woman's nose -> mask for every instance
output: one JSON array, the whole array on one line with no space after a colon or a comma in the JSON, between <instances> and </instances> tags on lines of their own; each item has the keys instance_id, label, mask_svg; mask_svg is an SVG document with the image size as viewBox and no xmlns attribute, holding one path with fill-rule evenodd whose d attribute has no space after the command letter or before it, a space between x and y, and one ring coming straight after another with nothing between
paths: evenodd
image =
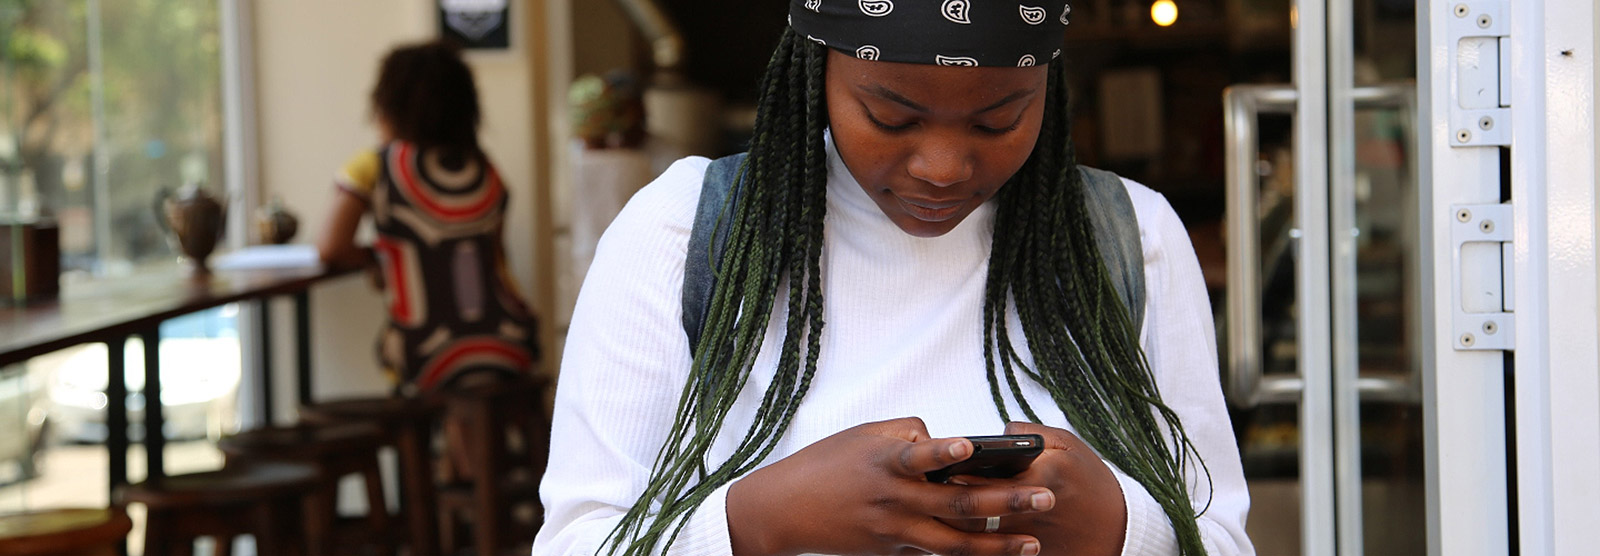
<instances>
[{"instance_id":1,"label":"woman's nose","mask_svg":"<svg viewBox=\"0 0 1600 556\"><path fill-rule=\"evenodd\" d=\"M949 138L935 138L924 141L908 162L907 172L913 177L939 187L948 187L971 179L973 175L973 164L968 150L961 147L960 141Z\"/></svg>"}]
</instances>

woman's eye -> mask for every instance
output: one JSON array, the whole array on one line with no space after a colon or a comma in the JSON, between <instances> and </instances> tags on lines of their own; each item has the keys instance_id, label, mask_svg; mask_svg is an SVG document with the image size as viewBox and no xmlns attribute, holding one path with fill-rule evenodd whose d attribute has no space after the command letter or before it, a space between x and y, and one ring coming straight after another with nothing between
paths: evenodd
<instances>
[{"instance_id":1,"label":"woman's eye","mask_svg":"<svg viewBox=\"0 0 1600 556\"><path fill-rule=\"evenodd\" d=\"M982 125L974 126L978 131L982 133L994 135L1001 135L1015 130L1020 127L1021 121L1023 121L1019 117L1016 121L1005 127L993 127Z\"/></svg>"},{"instance_id":2,"label":"woman's eye","mask_svg":"<svg viewBox=\"0 0 1600 556\"><path fill-rule=\"evenodd\" d=\"M887 132L896 132L908 130L915 125L915 121L903 124L893 125L880 121L869 112L866 115L867 119L880 129Z\"/></svg>"}]
</instances>

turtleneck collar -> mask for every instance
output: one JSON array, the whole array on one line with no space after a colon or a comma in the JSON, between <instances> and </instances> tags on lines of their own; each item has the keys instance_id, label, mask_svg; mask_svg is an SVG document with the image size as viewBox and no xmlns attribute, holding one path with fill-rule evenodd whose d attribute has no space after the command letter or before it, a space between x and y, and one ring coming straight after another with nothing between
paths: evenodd
<instances>
[{"instance_id":1,"label":"turtleneck collar","mask_svg":"<svg viewBox=\"0 0 1600 556\"><path fill-rule=\"evenodd\" d=\"M947 234L933 238L917 238L900 230L867 194L846 165L838 151L830 130L824 130L824 142L827 155L829 211L831 216L836 216L853 225L861 225L875 233L892 231L908 239L935 242L945 238L969 238L977 234L987 235L991 232L994 215L994 199L989 200L977 208Z\"/></svg>"}]
</instances>

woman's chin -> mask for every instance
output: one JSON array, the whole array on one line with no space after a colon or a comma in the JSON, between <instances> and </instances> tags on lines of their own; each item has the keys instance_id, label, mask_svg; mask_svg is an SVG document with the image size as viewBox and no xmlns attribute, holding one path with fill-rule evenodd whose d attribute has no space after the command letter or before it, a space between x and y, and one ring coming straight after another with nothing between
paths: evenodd
<instances>
[{"instance_id":1,"label":"woman's chin","mask_svg":"<svg viewBox=\"0 0 1600 556\"><path fill-rule=\"evenodd\" d=\"M923 220L907 214L902 214L891 218L892 222L905 233L912 236L925 239L940 237L950 232L964 220L967 214L960 214L944 220L936 221Z\"/></svg>"}]
</instances>

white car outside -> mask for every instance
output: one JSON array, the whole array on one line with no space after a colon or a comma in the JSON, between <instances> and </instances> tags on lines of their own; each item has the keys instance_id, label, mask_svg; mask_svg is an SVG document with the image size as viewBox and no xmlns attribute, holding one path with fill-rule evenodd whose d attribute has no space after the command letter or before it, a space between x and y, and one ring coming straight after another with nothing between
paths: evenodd
<instances>
[{"instance_id":1,"label":"white car outside","mask_svg":"<svg viewBox=\"0 0 1600 556\"><path fill-rule=\"evenodd\" d=\"M44 381L21 366L0 368L0 432L0 466L0 485L31 478L37 471L38 456L44 447L44 430L47 413L43 399Z\"/></svg>"},{"instance_id":2,"label":"white car outside","mask_svg":"<svg viewBox=\"0 0 1600 556\"><path fill-rule=\"evenodd\" d=\"M160 346L161 388L165 436L170 439L216 438L237 430L237 392L241 374L239 342L236 337L163 337ZM66 441L99 443L106 439L106 418L107 349L105 344L85 344L29 361L29 368L44 371L49 378L48 408L54 438ZM125 363L130 441L143 439L143 417L146 404L142 391L144 383L143 344L135 336L125 344Z\"/></svg>"}]
</instances>

